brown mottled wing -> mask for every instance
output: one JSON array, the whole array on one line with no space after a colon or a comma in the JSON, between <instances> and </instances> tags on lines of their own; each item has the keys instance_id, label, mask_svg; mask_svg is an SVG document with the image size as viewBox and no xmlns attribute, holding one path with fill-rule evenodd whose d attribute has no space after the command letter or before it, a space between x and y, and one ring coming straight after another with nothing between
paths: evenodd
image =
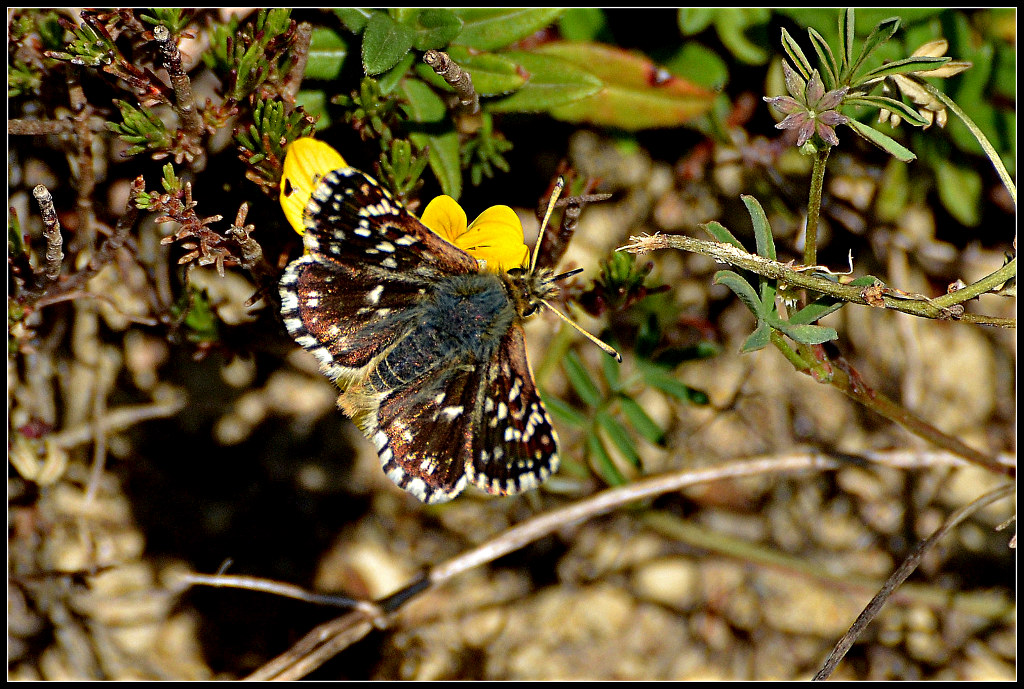
<instances>
[{"instance_id":1,"label":"brown mottled wing","mask_svg":"<svg viewBox=\"0 0 1024 689\"><path fill-rule=\"evenodd\" d=\"M557 470L559 461L556 434L539 395L527 357L523 328L517 324L510 329L484 374L477 402L477 413L481 415L473 442L472 457L466 468L469 481L489 493L501 495L512 494L535 488Z\"/></svg>"}]
</instances>

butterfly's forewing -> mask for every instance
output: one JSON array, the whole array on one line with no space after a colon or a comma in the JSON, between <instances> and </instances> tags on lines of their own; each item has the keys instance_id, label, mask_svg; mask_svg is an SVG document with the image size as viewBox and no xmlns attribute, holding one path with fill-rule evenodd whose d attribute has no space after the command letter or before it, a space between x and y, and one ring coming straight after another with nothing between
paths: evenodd
<instances>
[{"instance_id":1,"label":"butterfly's forewing","mask_svg":"<svg viewBox=\"0 0 1024 689\"><path fill-rule=\"evenodd\" d=\"M535 488L558 469L557 436L541 400L527 358L523 329L517 324L510 329L483 376L476 407L480 419L475 425L472 459L467 466L469 481L491 494L508 495Z\"/></svg>"}]
</instances>

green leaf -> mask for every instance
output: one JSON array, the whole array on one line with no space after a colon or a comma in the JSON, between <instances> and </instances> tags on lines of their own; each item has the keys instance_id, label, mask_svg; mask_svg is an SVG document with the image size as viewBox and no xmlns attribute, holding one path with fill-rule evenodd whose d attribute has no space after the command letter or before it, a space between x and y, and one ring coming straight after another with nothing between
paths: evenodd
<instances>
[{"instance_id":1,"label":"green leaf","mask_svg":"<svg viewBox=\"0 0 1024 689\"><path fill-rule=\"evenodd\" d=\"M913 126L923 126L929 123L914 108L898 100L888 97L887 96L861 96L849 97L844 100L845 105L868 107L874 109L886 109L895 112Z\"/></svg>"},{"instance_id":2,"label":"green leaf","mask_svg":"<svg viewBox=\"0 0 1024 689\"><path fill-rule=\"evenodd\" d=\"M916 155L888 136L870 126L853 119L851 119L846 124L858 134L902 162L909 162L916 159Z\"/></svg>"},{"instance_id":3,"label":"green leaf","mask_svg":"<svg viewBox=\"0 0 1024 689\"><path fill-rule=\"evenodd\" d=\"M799 45L784 27L782 30L782 45L789 58L792 65L799 73L806 83L811 78L814 68L806 57Z\"/></svg>"},{"instance_id":4,"label":"green leaf","mask_svg":"<svg viewBox=\"0 0 1024 689\"><path fill-rule=\"evenodd\" d=\"M939 160L935 166L938 193L944 207L964 226L975 227L980 223L982 182L979 173L971 168L958 166L947 160Z\"/></svg>"},{"instance_id":5,"label":"green leaf","mask_svg":"<svg viewBox=\"0 0 1024 689\"><path fill-rule=\"evenodd\" d=\"M732 271L727 270L717 271L713 279L714 284L723 284L733 291L742 302L757 316L759 320L763 318L765 309L758 294L749 282L738 274Z\"/></svg>"},{"instance_id":6,"label":"green leaf","mask_svg":"<svg viewBox=\"0 0 1024 689\"><path fill-rule=\"evenodd\" d=\"M757 254L772 261L777 260L776 250L771 228L761 206L755 197L748 195L742 195L741 198L751 216L757 247Z\"/></svg>"},{"instance_id":7,"label":"green leaf","mask_svg":"<svg viewBox=\"0 0 1024 689\"><path fill-rule=\"evenodd\" d=\"M715 15L715 10L712 8L679 8L677 18L679 27L683 35L690 36L700 32L707 28L713 20Z\"/></svg>"},{"instance_id":8,"label":"green leaf","mask_svg":"<svg viewBox=\"0 0 1024 689\"><path fill-rule=\"evenodd\" d=\"M590 373L585 368L577 355L574 351L570 351L562 362L570 383L582 401L590 407L598 407L603 399L603 395L594 383Z\"/></svg>"},{"instance_id":9,"label":"green leaf","mask_svg":"<svg viewBox=\"0 0 1024 689\"><path fill-rule=\"evenodd\" d=\"M461 8L453 11L463 21L463 29L453 42L479 50L494 50L505 47L520 39L528 36L556 21L564 13L564 8Z\"/></svg>"},{"instance_id":10,"label":"green leaf","mask_svg":"<svg viewBox=\"0 0 1024 689\"><path fill-rule=\"evenodd\" d=\"M638 468L641 466L641 459L627 430L622 424L606 411L600 411L596 416L596 425L603 430L612 443L629 463Z\"/></svg>"},{"instance_id":11,"label":"green leaf","mask_svg":"<svg viewBox=\"0 0 1024 689\"><path fill-rule=\"evenodd\" d=\"M881 45L889 40L899 28L901 20L897 17L892 17L878 23L866 39L862 48L861 53L857 60L848 73L851 80L861 81L857 78L857 73L871 54Z\"/></svg>"},{"instance_id":12,"label":"green leaf","mask_svg":"<svg viewBox=\"0 0 1024 689\"><path fill-rule=\"evenodd\" d=\"M616 486L625 484L626 480L614 463L598 434L592 433L587 436L587 443L588 453L595 463L595 468L603 480L609 485Z\"/></svg>"},{"instance_id":13,"label":"green leaf","mask_svg":"<svg viewBox=\"0 0 1024 689\"><path fill-rule=\"evenodd\" d=\"M304 76L308 79L333 80L337 78L341 71L348 49L344 40L334 30L324 27L317 27L313 29Z\"/></svg>"},{"instance_id":14,"label":"green leaf","mask_svg":"<svg viewBox=\"0 0 1024 689\"><path fill-rule=\"evenodd\" d=\"M536 48L533 52L563 59L600 80L604 86L598 92L587 98L553 109L551 114L556 118L572 122L585 122L601 126L609 126L631 131L650 128L679 126L708 111L711 107L714 93L681 77L673 76L644 55L601 44L558 41L545 44Z\"/></svg>"},{"instance_id":15,"label":"green leaf","mask_svg":"<svg viewBox=\"0 0 1024 689\"><path fill-rule=\"evenodd\" d=\"M300 90L296 96L296 105L309 115L318 118L316 126L320 129L325 129L329 127L332 120L330 116L326 94L321 90Z\"/></svg>"},{"instance_id":16,"label":"green leaf","mask_svg":"<svg viewBox=\"0 0 1024 689\"><path fill-rule=\"evenodd\" d=\"M637 402L629 397L620 397L618 401L622 411L633 428L650 443L660 446L664 445L665 439L665 433Z\"/></svg>"},{"instance_id":17,"label":"green leaf","mask_svg":"<svg viewBox=\"0 0 1024 689\"><path fill-rule=\"evenodd\" d=\"M575 7L567 9L559 21L559 33L565 39L571 41L588 41L602 38L611 40L604 11L598 8Z\"/></svg>"},{"instance_id":18,"label":"green leaf","mask_svg":"<svg viewBox=\"0 0 1024 689\"><path fill-rule=\"evenodd\" d=\"M365 73L369 76L380 74L394 67L413 46L413 33L411 29L394 21L389 15L382 13L374 13L367 23L363 33L362 52L362 60Z\"/></svg>"},{"instance_id":19,"label":"green leaf","mask_svg":"<svg viewBox=\"0 0 1024 689\"><path fill-rule=\"evenodd\" d=\"M839 335L835 329L817 325L793 325L780 319L770 319L768 323L795 341L803 344L814 345L837 339Z\"/></svg>"},{"instance_id":20,"label":"green leaf","mask_svg":"<svg viewBox=\"0 0 1024 689\"><path fill-rule=\"evenodd\" d=\"M435 8L427 8L420 11L416 17L414 28L414 46L417 50L424 51L431 49L444 49L461 31L463 27L462 20L451 10Z\"/></svg>"},{"instance_id":21,"label":"green leaf","mask_svg":"<svg viewBox=\"0 0 1024 689\"><path fill-rule=\"evenodd\" d=\"M768 11L763 8L753 8L733 9L720 9L715 16L715 23L716 31L721 41L734 57L747 64L754 65L760 65L767 62L769 55L766 50L749 39L746 34L748 28L765 22L768 18Z\"/></svg>"},{"instance_id":22,"label":"green leaf","mask_svg":"<svg viewBox=\"0 0 1024 689\"><path fill-rule=\"evenodd\" d=\"M740 349L741 354L762 349L770 344L771 328L767 323L761 322L756 330L749 336L745 340Z\"/></svg>"},{"instance_id":23,"label":"green leaf","mask_svg":"<svg viewBox=\"0 0 1024 689\"><path fill-rule=\"evenodd\" d=\"M709 233L718 242L732 245L741 250L746 252L745 248L739 240L726 228L717 221L712 221L698 226Z\"/></svg>"},{"instance_id":24,"label":"green leaf","mask_svg":"<svg viewBox=\"0 0 1024 689\"><path fill-rule=\"evenodd\" d=\"M848 8L839 12L839 32L841 47L841 68L842 76L847 76L849 67L853 64L853 56L855 36L855 12L853 8Z\"/></svg>"},{"instance_id":25,"label":"green leaf","mask_svg":"<svg viewBox=\"0 0 1024 689\"><path fill-rule=\"evenodd\" d=\"M583 429L589 426L590 422L588 418L557 397L542 395L542 399L545 406L552 416L559 420L562 424L579 429Z\"/></svg>"},{"instance_id":26,"label":"green leaf","mask_svg":"<svg viewBox=\"0 0 1024 689\"><path fill-rule=\"evenodd\" d=\"M411 120L418 123L437 123L445 120L447 116L447 110L443 100L428 85L421 81L413 79L406 79L400 83L399 87L403 97L406 102L401 106Z\"/></svg>"},{"instance_id":27,"label":"green leaf","mask_svg":"<svg viewBox=\"0 0 1024 689\"><path fill-rule=\"evenodd\" d=\"M669 372L659 366L652 364L647 364L640 367L640 371L644 381L648 385L661 391L681 401L699 405L705 405L709 403L708 395L703 391L689 386L679 381Z\"/></svg>"},{"instance_id":28,"label":"green leaf","mask_svg":"<svg viewBox=\"0 0 1024 689\"><path fill-rule=\"evenodd\" d=\"M819 71L822 77L826 91L834 90L838 87L841 78L840 69L830 47L824 37L812 28L808 28L808 33L814 48L818 56L821 69Z\"/></svg>"},{"instance_id":29,"label":"green leaf","mask_svg":"<svg viewBox=\"0 0 1024 689\"><path fill-rule=\"evenodd\" d=\"M460 162L459 137L456 131L452 130L441 134L429 134L421 132L411 133L409 137L421 150L427 149L429 163L442 188L443 192L457 200L461 194L462 178Z\"/></svg>"},{"instance_id":30,"label":"green leaf","mask_svg":"<svg viewBox=\"0 0 1024 689\"><path fill-rule=\"evenodd\" d=\"M382 96L390 95L399 85L417 58L414 53L408 52L395 66L379 77L377 79L377 83Z\"/></svg>"},{"instance_id":31,"label":"green leaf","mask_svg":"<svg viewBox=\"0 0 1024 689\"><path fill-rule=\"evenodd\" d=\"M949 62L952 58L947 57L912 57L887 63L875 68L864 74L860 80L864 82L897 74L904 74L910 72L923 72L922 76L927 76L927 72L938 68Z\"/></svg>"},{"instance_id":32,"label":"green leaf","mask_svg":"<svg viewBox=\"0 0 1024 689\"><path fill-rule=\"evenodd\" d=\"M334 8L334 12L348 30L356 34L362 33L371 17L380 12L367 8Z\"/></svg>"},{"instance_id":33,"label":"green leaf","mask_svg":"<svg viewBox=\"0 0 1024 689\"><path fill-rule=\"evenodd\" d=\"M846 302L824 295L814 301L790 316L788 322L794 325L802 325L814 323L826 316L838 310L844 306Z\"/></svg>"},{"instance_id":34,"label":"green leaf","mask_svg":"<svg viewBox=\"0 0 1024 689\"><path fill-rule=\"evenodd\" d=\"M605 380L610 390L614 392L620 390L620 375L621 364L610 356L601 357L602 369Z\"/></svg>"},{"instance_id":35,"label":"green leaf","mask_svg":"<svg viewBox=\"0 0 1024 689\"><path fill-rule=\"evenodd\" d=\"M673 74L705 88L716 91L723 89L729 78L729 73L727 63L711 49L695 41L686 41L673 57L666 61L664 66Z\"/></svg>"},{"instance_id":36,"label":"green leaf","mask_svg":"<svg viewBox=\"0 0 1024 689\"><path fill-rule=\"evenodd\" d=\"M514 51L502 54L512 60L528 73L528 79L522 87L507 97L488 102L485 106L487 110L495 112L535 112L549 110L585 98L598 92L602 86L600 79L573 65L559 58L525 52Z\"/></svg>"}]
</instances>

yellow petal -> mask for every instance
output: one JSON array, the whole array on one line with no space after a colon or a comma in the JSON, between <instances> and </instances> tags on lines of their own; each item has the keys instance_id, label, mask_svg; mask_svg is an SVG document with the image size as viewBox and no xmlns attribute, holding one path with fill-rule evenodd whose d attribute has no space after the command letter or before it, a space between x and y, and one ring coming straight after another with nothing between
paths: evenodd
<instances>
[{"instance_id":1,"label":"yellow petal","mask_svg":"<svg viewBox=\"0 0 1024 689\"><path fill-rule=\"evenodd\" d=\"M529 250L525 245L522 225L516 213L507 206L501 205L488 208L476 218L456 244L478 259L486 261L486 269L497 272L524 266L529 258Z\"/></svg>"},{"instance_id":2,"label":"yellow petal","mask_svg":"<svg viewBox=\"0 0 1024 689\"><path fill-rule=\"evenodd\" d=\"M467 227L467 217L461 206L452 197L445 195L441 195L433 199L424 210L420 219L423 224L450 243L458 245L458 238L466 233Z\"/></svg>"},{"instance_id":3,"label":"yellow petal","mask_svg":"<svg viewBox=\"0 0 1024 689\"><path fill-rule=\"evenodd\" d=\"M302 138L293 142L289 147L286 154L280 188L280 203L287 219L298 234L303 234L305 230L303 215L306 205L322 177L330 171L348 166L343 158L335 149L324 143L311 138Z\"/></svg>"}]
</instances>

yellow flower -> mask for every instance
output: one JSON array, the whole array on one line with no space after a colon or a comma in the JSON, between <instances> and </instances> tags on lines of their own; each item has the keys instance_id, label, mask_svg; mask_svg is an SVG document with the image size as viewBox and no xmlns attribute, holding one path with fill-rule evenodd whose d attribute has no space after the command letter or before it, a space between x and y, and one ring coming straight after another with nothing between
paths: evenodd
<instances>
[{"instance_id":1,"label":"yellow flower","mask_svg":"<svg viewBox=\"0 0 1024 689\"><path fill-rule=\"evenodd\" d=\"M285 158L281 183L280 203L287 219L298 234L302 235L305 231L303 212L313 192L324 175L331 171L348 166L340 154L329 145L311 138L301 138L292 143L289 147Z\"/></svg>"},{"instance_id":2,"label":"yellow flower","mask_svg":"<svg viewBox=\"0 0 1024 689\"><path fill-rule=\"evenodd\" d=\"M446 194L435 198L428 204L422 215L423 224L450 243L464 250L479 261L483 261L487 270L497 272L525 266L530 252L524 243L522 224L513 210L505 205L493 206L484 211L468 227L466 213L456 201Z\"/></svg>"},{"instance_id":3,"label":"yellow flower","mask_svg":"<svg viewBox=\"0 0 1024 689\"><path fill-rule=\"evenodd\" d=\"M494 206L484 211L469 225L463 208L452 197L441 195L432 200L422 214L421 223L450 243L465 251L482 263L487 270L497 272L525 266L529 257L529 249L525 246L522 225L514 211L506 205ZM286 155L282 175L280 201L288 222L301 236L305 231L303 216L304 209L321 178L330 171L347 166L341 155L325 143L309 138L301 138L292 143Z\"/></svg>"}]
</instances>

